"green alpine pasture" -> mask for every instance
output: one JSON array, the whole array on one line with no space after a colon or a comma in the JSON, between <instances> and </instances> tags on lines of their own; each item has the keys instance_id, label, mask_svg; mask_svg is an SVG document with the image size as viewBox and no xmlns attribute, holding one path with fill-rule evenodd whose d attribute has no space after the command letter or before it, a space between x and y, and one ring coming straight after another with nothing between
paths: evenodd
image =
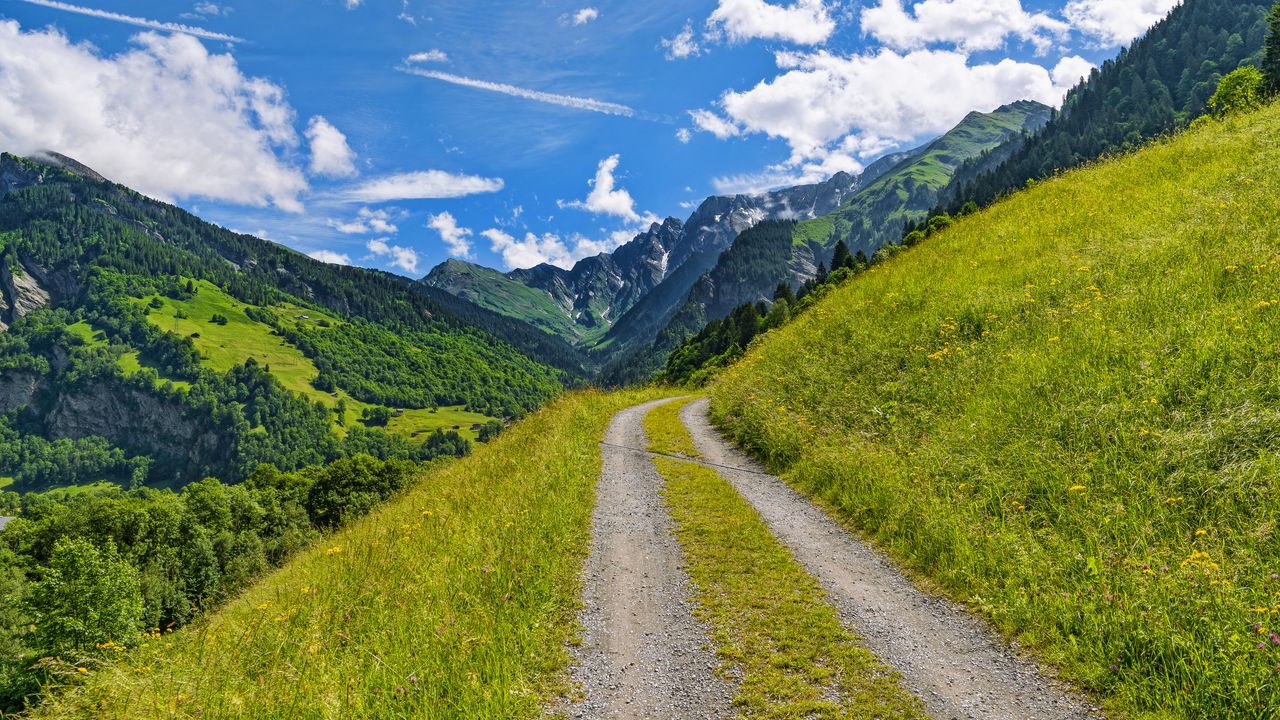
<instances>
[{"instance_id":1,"label":"green alpine pasture","mask_svg":"<svg viewBox=\"0 0 1280 720\"><path fill-rule=\"evenodd\" d=\"M736 440L924 579L965 602L1095 693L1118 716L1150 718L1271 718L1280 714L1280 300L1280 105L1259 112L1212 122L1131 155L1063 175L994 205L842 286L789 325L766 334L709 388L714 417Z\"/></svg>"},{"instance_id":2,"label":"green alpine pasture","mask_svg":"<svg viewBox=\"0 0 1280 720\"><path fill-rule=\"evenodd\" d=\"M245 311L254 308L233 298L212 283L201 281L194 284L198 292L187 300L158 295L137 299L137 305L149 308L148 320L159 328L181 337L190 337L201 354L203 363L215 371L224 372L252 358L269 369L285 388L332 408L341 400L347 406L343 425L334 424L337 431L360 422L361 412L372 405L358 401L341 389L331 393L319 390L311 382L320 374L313 361L275 332L273 328L250 317ZM387 426L387 431L410 438L417 438L438 430L454 430L471 441L477 437L473 425L486 423L493 418L458 407L443 407L436 409L406 409L394 415ZM282 322L322 329L340 328L344 321L324 311L290 305L281 305L270 308ZM136 372L138 364L137 352L121 355L120 362L126 373ZM83 322L71 327L88 340L92 340L92 328Z\"/></svg>"},{"instance_id":3,"label":"green alpine pasture","mask_svg":"<svg viewBox=\"0 0 1280 720\"><path fill-rule=\"evenodd\" d=\"M492 718L539 717L548 703L566 692L567 643L574 638L596 481L601 467L599 445L609 420L621 409L661 396L656 390L603 394L591 391L568 394L522 421L468 457L439 467L380 509L304 551L236 599L185 629L144 639L142 647L121 652L114 663L93 666L31 714L40 718L155 718L164 717L277 718Z\"/></svg>"}]
</instances>

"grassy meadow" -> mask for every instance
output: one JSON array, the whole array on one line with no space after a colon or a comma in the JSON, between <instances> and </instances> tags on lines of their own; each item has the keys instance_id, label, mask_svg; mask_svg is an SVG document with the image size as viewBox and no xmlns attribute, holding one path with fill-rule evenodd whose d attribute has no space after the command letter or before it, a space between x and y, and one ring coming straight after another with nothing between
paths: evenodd
<instances>
[{"instance_id":1,"label":"grassy meadow","mask_svg":"<svg viewBox=\"0 0 1280 720\"><path fill-rule=\"evenodd\" d=\"M710 388L713 416L732 436L926 581L975 608L1101 697L1116 716L1151 718L1273 718L1280 714L1280 294L1280 105L1259 113L1215 123L1135 154L1068 174L997 204L848 283L791 324L764 337Z\"/></svg>"},{"instance_id":2,"label":"grassy meadow","mask_svg":"<svg viewBox=\"0 0 1280 720\"><path fill-rule=\"evenodd\" d=\"M469 457L440 467L381 509L309 549L191 628L149 639L111 665L93 668L76 684L32 713L40 718L372 718L535 717L564 689L568 642L574 638L596 481L601 467L599 445L608 422L618 410L659 396L655 391L612 393L570 393L519 423Z\"/></svg>"},{"instance_id":3,"label":"grassy meadow","mask_svg":"<svg viewBox=\"0 0 1280 720\"><path fill-rule=\"evenodd\" d=\"M331 393L316 389L311 383L320 372L309 358L266 325L250 318L246 313L247 305L233 298L211 283L201 280L196 285L199 292L189 300L180 300L160 295L137 299L138 304L145 307L157 297L164 307L151 309L148 319L159 328L192 339L207 365L215 371L224 372L252 357L263 365L269 365L272 373L288 389L333 408L342 399L346 404L345 424L349 427L358 424L361 412L370 405L357 400L341 390ZM464 437L474 441L476 434L471 425L485 423L493 418L458 407L443 407L436 409L406 409L391 419L386 430L407 437L418 437L439 429L455 429ZM287 323L304 324L319 328L341 326L342 320L321 310L283 305L271 308ZM121 357L120 362L127 372L136 371L138 361L136 352ZM226 325L212 322L214 314L227 318ZM335 422L334 429L341 433L344 429Z\"/></svg>"}]
</instances>

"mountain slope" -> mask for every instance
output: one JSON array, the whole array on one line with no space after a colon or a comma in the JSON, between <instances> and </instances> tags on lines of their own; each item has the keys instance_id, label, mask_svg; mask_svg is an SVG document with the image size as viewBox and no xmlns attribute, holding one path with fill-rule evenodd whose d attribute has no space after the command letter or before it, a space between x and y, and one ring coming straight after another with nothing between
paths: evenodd
<instances>
[{"instance_id":1,"label":"mountain slope","mask_svg":"<svg viewBox=\"0 0 1280 720\"><path fill-rule=\"evenodd\" d=\"M1043 129L1010 154L974 159L962 167L941 198L941 205L954 211L968 201L984 206L1002 194L1022 188L1028 180L1046 178L1059 169L1070 169L1108 154L1134 149L1147 141L1174 131L1207 112L1206 106L1221 77L1244 64L1260 65L1268 11L1273 0L1186 0L1115 59L1108 61L1068 94L1060 113Z\"/></svg>"},{"instance_id":2,"label":"mountain slope","mask_svg":"<svg viewBox=\"0 0 1280 720\"><path fill-rule=\"evenodd\" d=\"M207 475L235 481L264 461L290 470L359 452L409 457L418 455L429 431L445 428L474 436L473 425L524 413L557 393L582 367L577 352L522 324L472 307L453 297L439 303L409 281L383 273L326 265L274 244L209 225L185 212L108 182L64 157L35 161L0 155L0 319L6 326L0 345L0 475L19 475L22 490L106 479L125 484L178 484ZM503 334L559 363L560 370L534 360L490 332ZM47 459L38 464L22 460L34 451Z\"/></svg>"},{"instance_id":3,"label":"mountain slope","mask_svg":"<svg viewBox=\"0 0 1280 720\"><path fill-rule=\"evenodd\" d=\"M714 416L737 440L913 569L990 616L1005 632L1042 653L1103 698L1118 717L1270 717L1280 705L1273 627L1280 545L1276 543L1280 359L1280 205L1280 105L1259 113L1209 125L1116 161L1070 173L995 204L841 286L790 324L765 335L711 389Z\"/></svg>"}]
</instances>

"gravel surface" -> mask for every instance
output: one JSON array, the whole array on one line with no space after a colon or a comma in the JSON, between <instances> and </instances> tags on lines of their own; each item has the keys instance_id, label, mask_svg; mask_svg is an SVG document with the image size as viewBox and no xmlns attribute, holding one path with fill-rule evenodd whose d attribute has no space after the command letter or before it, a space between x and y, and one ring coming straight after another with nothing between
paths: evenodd
<instances>
[{"instance_id":1,"label":"gravel surface","mask_svg":"<svg viewBox=\"0 0 1280 720\"><path fill-rule=\"evenodd\" d=\"M902 674L906 687L923 700L931 716L944 720L1051 720L1101 717L1099 709L1042 673L1032 661L1015 653L988 624L953 603L922 592L884 556L847 533L824 512L774 476L766 475L761 467L721 438L707 420L707 400L687 404L680 414L707 462L741 470L717 468L760 513L770 528L826 590L846 625L863 637L865 646Z\"/></svg>"},{"instance_id":2,"label":"gravel surface","mask_svg":"<svg viewBox=\"0 0 1280 720\"><path fill-rule=\"evenodd\" d=\"M673 525L659 492L664 483L648 455L642 418L661 401L624 410L614 419L607 433L593 519L593 535L586 567L584 605L580 618L584 633L573 674L586 697L566 710L574 718L729 718L733 689L714 672L717 664L706 628L693 617L689 599L691 588L680 547L673 535Z\"/></svg>"}]
</instances>

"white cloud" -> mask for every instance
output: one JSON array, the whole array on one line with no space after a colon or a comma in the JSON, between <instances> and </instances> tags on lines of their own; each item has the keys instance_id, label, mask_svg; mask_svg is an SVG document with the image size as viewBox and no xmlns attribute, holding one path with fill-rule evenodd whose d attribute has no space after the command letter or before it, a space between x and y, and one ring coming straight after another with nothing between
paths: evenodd
<instances>
[{"instance_id":1,"label":"white cloud","mask_svg":"<svg viewBox=\"0 0 1280 720\"><path fill-rule=\"evenodd\" d=\"M570 108L626 117L636 116L635 110L625 105L588 98L537 91L502 83L497 83L435 71L409 67L401 67L403 72L452 84Z\"/></svg>"},{"instance_id":2,"label":"white cloud","mask_svg":"<svg viewBox=\"0 0 1280 720\"><path fill-rule=\"evenodd\" d=\"M286 210L301 211L298 195L308 188L301 170L281 160L276 151L296 147L299 141L293 124L295 116L282 88L266 80L243 75L231 54L210 54L199 41L188 35L139 34L130 49L109 57L88 44L73 44L57 30L25 32L14 21L0 21L0 74L5 89L0 95L0 147L19 154L49 149L71 156L113 179L150 195L166 199L199 197L259 206L271 203Z\"/></svg>"},{"instance_id":3,"label":"white cloud","mask_svg":"<svg viewBox=\"0 0 1280 720\"><path fill-rule=\"evenodd\" d=\"M681 32L671 38L664 38L661 42L661 46L666 50L665 55L668 60L682 59L699 55L703 52L695 36L691 21L687 21Z\"/></svg>"},{"instance_id":4,"label":"white cloud","mask_svg":"<svg viewBox=\"0 0 1280 720\"><path fill-rule=\"evenodd\" d=\"M345 135L322 116L315 116L310 119L305 134L310 144L311 153L310 172L314 175L330 177L350 177L357 174L354 162L355 154L349 146Z\"/></svg>"},{"instance_id":5,"label":"white cloud","mask_svg":"<svg viewBox=\"0 0 1280 720\"><path fill-rule=\"evenodd\" d=\"M1062 88L1070 88L1089 76L1095 67L1093 63L1079 56L1071 56L1062 58L1052 71L1051 75L1055 86Z\"/></svg>"},{"instance_id":6,"label":"white cloud","mask_svg":"<svg viewBox=\"0 0 1280 720\"><path fill-rule=\"evenodd\" d=\"M730 137L738 137L741 133L741 129L735 124L705 109L701 109L688 112L694 123L701 130L710 133L720 139L726 139Z\"/></svg>"},{"instance_id":7,"label":"white cloud","mask_svg":"<svg viewBox=\"0 0 1280 720\"><path fill-rule=\"evenodd\" d=\"M1117 46L1126 44L1144 33L1152 26L1165 17L1182 0L1070 0L1062 13L1074 27L1082 32L1097 38L1106 46Z\"/></svg>"},{"instance_id":8,"label":"white cloud","mask_svg":"<svg viewBox=\"0 0 1280 720\"><path fill-rule=\"evenodd\" d=\"M241 38L196 27L181 24L159 21L113 12L78 6L56 0L20 0L26 3L131 25L161 31L180 33L206 39L236 43L244 42Z\"/></svg>"},{"instance_id":9,"label":"white cloud","mask_svg":"<svg viewBox=\"0 0 1280 720\"><path fill-rule=\"evenodd\" d=\"M556 201L560 208L573 208L620 217L633 222L641 222L652 217L651 214L641 215L636 211L634 199L626 189L616 187L615 173L620 161L620 156L615 154L604 159L599 163L595 177L588 182L592 188L585 201Z\"/></svg>"},{"instance_id":10,"label":"white cloud","mask_svg":"<svg viewBox=\"0 0 1280 720\"><path fill-rule=\"evenodd\" d=\"M430 170L392 175L374 179L339 192L340 197L346 201L375 203L395 200L456 198L476 194L497 192L503 189L505 183L501 179L455 174L437 170Z\"/></svg>"},{"instance_id":11,"label":"white cloud","mask_svg":"<svg viewBox=\"0 0 1280 720\"><path fill-rule=\"evenodd\" d=\"M584 7L571 16L571 23L575 26L582 26L598 19L600 14L597 8L591 7Z\"/></svg>"},{"instance_id":12,"label":"white cloud","mask_svg":"<svg viewBox=\"0 0 1280 720\"><path fill-rule=\"evenodd\" d=\"M309 253L310 257L321 262L336 265L346 266L352 264L349 255L329 250L320 249Z\"/></svg>"},{"instance_id":13,"label":"white cloud","mask_svg":"<svg viewBox=\"0 0 1280 720\"><path fill-rule=\"evenodd\" d=\"M923 50L902 54L886 49L874 54L842 56L821 52L811 54L777 53L777 62L784 73L747 91L726 93L720 103L729 119L746 130L785 140L792 148L791 166L814 161L827 164L833 154L845 155L846 159L879 153L902 142L948 131L972 109L988 111L1011 101L1027 99L1058 105L1074 78L1055 77L1043 66L1007 59L993 64L970 64L967 54L957 51ZM1077 68L1068 63L1061 74Z\"/></svg>"},{"instance_id":14,"label":"white cloud","mask_svg":"<svg viewBox=\"0 0 1280 720\"><path fill-rule=\"evenodd\" d=\"M373 256L381 259L385 259L390 266L399 268L410 274L415 275L419 273L419 257L416 251L410 248L389 244L386 238L369 240L365 246Z\"/></svg>"},{"instance_id":15,"label":"white cloud","mask_svg":"<svg viewBox=\"0 0 1280 720\"><path fill-rule=\"evenodd\" d=\"M206 19L210 17L215 17L228 15L232 12L233 8L206 1L195 3L191 12L182 13L181 17L191 19Z\"/></svg>"},{"instance_id":16,"label":"white cloud","mask_svg":"<svg viewBox=\"0 0 1280 720\"><path fill-rule=\"evenodd\" d=\"M363 0L344 0L345 7L349 10L354 9L362 5Z\"/></svg>"},{"instance_id":17,"label":"white cloud","mask_svg":"<svg viewBox=\"0 0 1280 720\"><path fill-rule=\"evenodd\" d=\"M1030 13L1023 9L1021 0L920 0L908 13L901 0L880 0L879 5L862 10L861 23L863 31L888 46L901 50L919 49L933 43L948 43L969 51L993 50L1001 47L1010 35L1032 42L1040 53L1046 52L1052 47L1053 37L1062 37L1070 30L1069 24L1043 13Z\"/></svg>"},{"instance_id":18,"label":"white cloud","mask_svg":"<svg viewBox=\"0 0 1280 720\"><path fill-rule=\"evenodd\" d=\"M836 25L824 0L798 0L790 6L778 6L759 0L719 0L719 5L707 21L713 32L726 34L731 41L741 42L753 39L778 40L804 45L812 45L824 43L835 30Z\"/></svg>"},{"instance_id":19,"label":"white cloud","mask_svg":"<svg viewBox=\"0 0 1280 720\"><path fill-rule=\"evenodd\" d=\"M495 229L489 229L480 234L490 241L490 249L501 256L506 269L527 268L546 263L569 270L579 260L613 250L633 237L634 233L628 230L612 233L607 240L593 240L577 234L567 241L554 234L547 233L540 235L528 232L522 241L505 232Z\"/></svg>"},{"instance_id":20,"label":"white cloud","mask_svg":"<svg viewBox=\"0 0 1280 720\"><path fill-rule=\"evenodd\" d=\"M406 59L408 63L446 63L450 60L448 54L441 50L437 49L432 49L427 51L413 54Z\"/></svg>"},{"instance_id":21,"label":"white cloud","mask_svg":"<svg viewBox=\"0 0 1280 720\"><path fill-rule=\"evenodd\" d=\"M366 207L360 208L355 219L346 222L330 219L325 223L342 234L368 234L393 235L398 232L397 226L393 224L392 211L384 209L372 210Z\"/></svg>"},{"instance_id":22,"label":"white cloud","mask_svg":"<svg viewBox=\"0 0 1280 720\"><path fill-rule=\"evenodd\" d=\"M471 242L470 238L473 234L472 230L459 226L454 216L449 211L430 216L428 224L429 228L437 231L448 247L451 255L462 258L467 258L471 256Z\"/></svg>"},{"instance_id":23,"label":"white cloud","mask_svg":"<svg viewBox=\"0 0 1280 720\"><path fill-rule=\"evenodd\" d=\"M687 128L681 128L676 131L676 137L679 142L683 144L690 144L693 135L691 130Z\"/></svg>"}]
</instances>

